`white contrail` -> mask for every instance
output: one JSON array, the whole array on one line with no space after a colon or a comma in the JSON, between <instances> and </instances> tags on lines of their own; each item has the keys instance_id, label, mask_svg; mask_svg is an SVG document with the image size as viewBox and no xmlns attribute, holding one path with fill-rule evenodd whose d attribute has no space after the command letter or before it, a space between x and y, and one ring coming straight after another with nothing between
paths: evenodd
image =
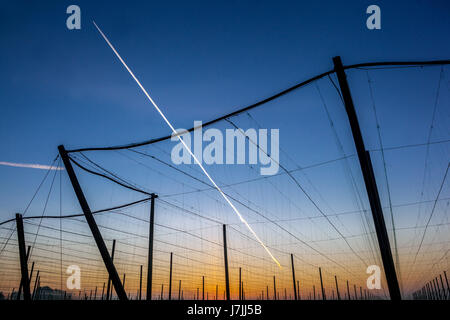
<instances>
[{"instance_id":1,"label":"white contrail","mask_svg":"<svg viewBox=\"0 0 450 320\"><path fill-rule=\"evenodd\" d=\"M197 158L183 140L178 134L178 133L160 109L153 100L128 66L102 31L97 25L94 20L93 23L99 32L121 62L139 86L144 93L148 99L156 109L161 116L189 153L193 157L195 161L200 167L204 173L213 185L215 187L237 215L238 215L239 219L243 222L256 239L267 252L277 265L281 268L281 266L277 259L276 259L250 226L237 209L211 177L203 166Z\"/></svg>"},{"instance_id":2,"label":"white contrail","mask_svg":"<svg viewBox=\"0 0 450 320\"><path fill-rule=\"evenodd\" d=\"M64 168L63 167L47 166L49 165L34 164L16 163L0 161L0 165L13 167L28 168L46 170L64 170Z\"/></svg>"}]
</instances>

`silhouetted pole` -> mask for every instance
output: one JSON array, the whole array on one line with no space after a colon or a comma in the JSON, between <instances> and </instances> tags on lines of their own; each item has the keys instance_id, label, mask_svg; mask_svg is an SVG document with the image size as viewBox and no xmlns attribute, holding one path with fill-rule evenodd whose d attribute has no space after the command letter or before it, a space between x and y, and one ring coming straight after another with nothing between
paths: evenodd
<instances>
[{"instance_id":1,"label":"silhouetted pole","mask_svg":"<svg viewBox=\"0 0 450 320\"><path fill-rule=\"evenodd\" d=\"M181 280L179 280L179 285L178 296L178 300L180 300L181 296Z\"/></svg>"},{"instance_id":2,"label":"silhouetted pole","mask_svg":"<svg viewBox=\"0 0 450 320\"><path fill-rule=\"evenodd\" d=\"M202 278L202 300L205 300L205 280L203 275Z\"/></svg>"},{"instance_id":3,"label":"silhouetted pole","mask_svg":"<svg viewBox=\"0 0 450 320\"><path fill-rule=\"evenodd\" d=\"M297 282L297 294L298 300L301 300L300 290L299 281L298 279Z\"/></svg>"},{"instance_id":4,"label":"silhouetted pole","mask_svg":"<svg viewBox=\"0 0 450 320\"><path fill-rule=\"evenodd\" d=\"M293 283L294 295L294 299L297 300L297 289L296 285L295 272L294 263L293 254L291 254L291 261L292 269Z\"/></svg>"},{"instance_id":5,"label":"silhouetted pole","mask_svg":"<svg viewBox=\"0 0 450 320\"><path fill-rule=\"evenodd\" d=\"M104 281L102 291L101 300L104 300L104 293L105 287L105 283Z\"/></svg>"},{"instance_id":6,"label":"silhouetted pole","mask_svg":"<svg viewBox=\"0 0 450 320\"><path fill-rule=\"evenodd\" d=\"M227 225L223 224L223 237L224 253L225 273L226 293L226 300L230 300L230 294L229 277L228 264L227 245L226 230L226 226Z\"/></svg>"},{"instance_id":7,"label":"silhouetted pole","mask_svg":"<svg viewBox=\"0 0 450 320\"><path fill-rule=\"evenodd\" d=\"M276 285L276 279L274 275L273 277L274 291L274 300L277 300Z\"/></svg>"},{"instance_id":8,"label":"silhouetted pole","mask_svg":"<svg viewBox=\"0 0 450 320\"><path fill-rule=\"evenodd\" d=\"M354 287L355 300L358 300L356 286L355 284Z\"/></svg>"},{"instance_id":9,"label":"silhouetted pole","mask_svg":"<svg viewBox=\"0 0 450 320\"><path fill-rule=\"evenodd\" d=\"M173 254L171 251L170 256L170 264L169 281L169 291L168 300L171 300L172 288L172 264L173 258Z\"/></svg>"},{"instance_id":10,"label":"silhouetted pole","mask_svg":"<svg viewBox=\"0 0 450 320\"><path fill-rule=\"evenodd\" d=\"M38 281L39 277L39 270L37 270L37 272L34 285L32 296L32 300L34 300L37 286Z\"/></svg>"},{"instance_id":11,"label":"silhouetted pole","mask_svg":"<svg viewBox=\"0 0 450 320\"><path fill-rule=\"evenodd\" d=\"M218 286L216 283L216 291L215 300L218 300Z\"/></svg>"},{"instance_id":12,"label":"silhouetted pole","mask_svg":"<svg viewBox=\"0 0 450 320\"><path fill-rule=\"evenodd\" d=\"M151 194L151 206L150 210L149 231L149 238L148 257L148 261L147 282L147 300L151 300L152 298L152 273L153 253L153 249L154 227L154 214L155 200L158 196L155 194Z\"/></svg>"},{"instance_id":13,"label":"silhouetted pole","mask_svg":"<svg viewBox=\"0 0 450 320\"><path fill-rule=\"evenodd\" d=\"M124 290L116 269L109 254L100 232L84 195L74 171L68 155L63 145L59 145L58 149L74 190L84 214L95 241L99 250L116 292L120 300L128 300L126 293Z\"/></svg>"},{"instance_id":14,"label":"silhouetted pole","mask_svg":"<svg viewBox=\"0 0 450 320\"><path fill-rule=\"evenodd\" d=\"M439 275L441 284L443 295L444 300L445 300L447 299L447 295L445 291L445 287L443 281L442 275L440 273Z\"/></svg>"},{"instance_id":15,"label":"silhouetted pole","mask_svg":"<svg viewBox=\"0 0 450 320\"><path fill-rule=\"evenodd\" d=\"M446 280L447 290L448 296L450 299L450 289L448 280L447 275L445 270L444 272L445 280Z\"/></svg>"},{"instance_id":16,"label":"silhouetted pole","mask_svg":"<svg viewBox=\"0 0 450 320\"><path fill-rule=\"evenodd\" d=\"M349 288L349 283L347 279L347 292L348 300L352 300L351 299Z\"/></svg>"},{"instance_id":17,"label":"silhouetted pole","mask_svg":"<svg viewBox=\"0 0 450 320\"><path fill-rule=\"evenodd\" d=\"M337 276L335 275L336 291L337 295L337 299L340 300L341 300L340 294L338 286Z\"/></svg>"},{"instance_id":18,"label":"silhouetted pole","mask_svg":"<svg viewBox=\"0 0 450 320\"><path fill-rule=\"evenodd\" d=\"M266 300L269 300L269 289L267 285L266 288Z\"/></svg>"},{"instance_id":19,"label":"silhouetted pole","mask_svg":"<svg viewBox=\"0 0 450 320\"><path fill-rule=\"evenodd\" d=\"M125 289L125 285L126 275L124 272L123 277L123 281L122 284L123 282L123 286Z\"/></svg>"},{"instance_id":20,"label":"silhouetted pole","mask_svg":"<svg viewBox=\"0 0 450 320\"><path fill-rule=\"evenodd\" d=\"M139 300L143 299L142 298L142 281L143 271L143 267L144 266L140 265L140 276L139 291Z\"/></svg>"},{"instance_id":21,"label":"silhouetted pole","mask_svg":"<svg viewBox=\"0 0 450 320\"><path fill-rule=\"evenodd\" d=\"M161 287L161 291L160 300L163 300L163 289L164 287L162 283Z\"/></svg>"},{"instance_id":22,"label":"silhouetted pole","mask_svg":"<svg viewBox=\"0 0 450 320\"><path fill-rule=\"evenodd\" d=\"M381 204L369 152L365 148L356 112L354 106L341 58L339 56L333 58L335 69L345 106L357 152L369 200L373 218L382 260L391 300L401 300L401 294L398 282L386 227Z\"/></svg>"},{"instance_id":23,"label":"silhouetted pole","mask_svg":"<svg viewBox=\"0 0 450 320\"><path fill-rule=\"evenodd\" d=\"M323 285L323 283L321 269L319 266L320 283L321 284L322 300L326 300L326 297Z\"/></svg>"},{"instance_id":24,"label":"silhouetted pole","mask_svg":"<svg viewBox=\"0 0 450 320\"><path fill-rule=\"evenodd\" d=\"M239 300L242 300L242 288L241 273L241 267L239 267Z\"/></svg>"},{"instance_id":25,"label":"silhouetted pole","mask_svg":"<svg viewBox=\"0 0 450 320\"><path fill-rule=\"evenodd\" d=\"M111 283L111 278L110 275L108 279L107 290L107 295L106 300L110 300L112 294ZM111 259L112 263L114 262L115 248L116 241L117 240L113 239L111 255Z\"/></svg>"},{"instance_id":26,"label":"silhouetted pole","mask_svg":"<svg viewBox=\"0 0 450 320\"><path fill-rule=\"evenodd\" d=\"M316 294L315 289L315 285L313 285L313 300L316 300Z\"/></svg>"},{"instance_id":27,"label":"silhouetted pole","mask_svg":"<svg viewBox=\"0 0 450 320\"><path fill-rule=\"evenodd\" d=\"M439 288L437 284L435 279L433 279L433 283L434 289L436 293L436 299L439 300L440 300L440 297Z\"/></svg>"},{"instance_id":28,"label":"silhouetted pole","mask_svg":"<svg viewBox=\"0 0 450 320\"><path fill-rule=\"evenodd\" d=\"M25 301L31 301L30 285L30 281L28 273L27 256L25 246L25 242L23 222L22 215L17 212L16 217L17 235L19 247L19 251L21 270L21 280L23 288L23 295Z\"/></svg>"},{"instance_id":29,"label":"silhouetted pole","mask_svg":"<svg viewBox=\"0 0 450 320\"><path fill-rule=\"evenodd\" d=\"M363 297L362 288L360 285L360 300L363 300Z\"/></svg>"},{"instance_id":30,"label":"silhouetted pole","mask_svg":"<svg viewBox=\"0 0 450 320\"><path fill-rule=\"evenodd\" d=\"M21 279L19 287L19 290L17 296L17 300L20 300L20 297L22 292L22 288L23 282L22 284L22 279ZM28 246L27 249L26 257L27 265L28 266L29 255L30 253L31 246ZM29 278L31 282L32 275L32 271L34 266L34 261L33 264L30 274Z\"/></svg>"},{"instance_id":31,"label":"silhouetted pole","mask_svg":"<svg viewBox=\"0 0 450 320\"><path fill-rule=\"evenodd\" d=\"M95 287L94 300L96 300L97 296L97 286Z\"/></svg>"}]
</instances>

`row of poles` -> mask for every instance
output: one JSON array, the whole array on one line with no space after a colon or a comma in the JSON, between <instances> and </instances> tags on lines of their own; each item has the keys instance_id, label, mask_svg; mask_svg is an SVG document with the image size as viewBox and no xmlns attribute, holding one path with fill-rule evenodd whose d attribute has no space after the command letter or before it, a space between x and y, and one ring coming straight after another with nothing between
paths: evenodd
<instances>
[{"instance_id":1,"label":"row of poles","mask_svg":"<svg viewBox=\"0 0 450 320\"><path fill-rule=\"evenodd\" d=\"M445 287L443 279L442 274L439 274L439 278L437 277L427 282L421 289L414 292L413 295L413 299L418 300L450 300L450 289L446 271L443 271L445 282L447 289Z\"/></svg>"},{"instance_id":2,"label":"row of poles","mask_svg":"<svg viewBox=\"0 0 450 320\"><path fill-rule=\"evenodd\" d=\"M333 57L334 68L338 81L352 133L370 205L388 287L391 299L400 300L401 296L388 237L375 177L369 152L366 150L360 128L343 65L340 57ZM109 275L108 286L112 283L117 295L120 300L128 300L128 298L113 262L112 257L109 253L75 173L69 156L64 146L60 145L58 150L80 205ZM31 300L30 285L26 255L22 216L16 215L19 245L23 292L25 300ZM149 238L147 289L147 300L151 299L153 239L154 201L157 196L151 193L151 210ZM226 299L230 301L230 295L225 226L224 224L224 246L226 293ZM293 268L294 287L295 289L295 273ZM322 287L322 297L325 298L324 292ZM297 296L297 290L294 290L295 296Z\"/></svg>"}]
</instances>

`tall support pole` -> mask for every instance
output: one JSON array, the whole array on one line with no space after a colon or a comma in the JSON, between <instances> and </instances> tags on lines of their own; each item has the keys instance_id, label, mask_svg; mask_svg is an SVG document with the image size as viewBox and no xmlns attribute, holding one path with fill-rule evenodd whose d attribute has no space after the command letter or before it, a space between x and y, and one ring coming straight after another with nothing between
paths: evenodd
<instances>
[{"instance_id":1,"label":"tall support pole","mask_svg":"<svg viewBox=\"0 0 450 320\"><path fill-rule=\"evenodd\" d=\"M347 279L347 292L348 300L352 300L351 299L349 288L349 283Z\"/></svg>"},{"instance_id":2,"label":"tall support pole","mask_svg":"<svg viewBox=\"0 0 450 320\"><path fill-rule=\"evenodd\" d=\"M266 288L266 300L269 300L269 289L267 285Z\"/></svg>"},{"instance_id":3,"label":"tall support pole","mask_svg":"<svg viewBox=\"0 0 450 320\"><path fill-rule=\"evenodd\" d=\"M313 300L316 300L316 296L315 285L313 285Z\"/></svg>"},{"instance_id":4,"label":"tall support pole","mask_svg":"<svg viewBox=\"0 0 450 320\"><path fill-rule=\"evenodd\" d=\"M180 300L181 296L181 280L179 280L178 296L178 300Z\"/></svg>"},{"instance_id":5,"label":"tall support pole","mask_svg":"<svg viewBox=\"0 0 450 320\"><path fill-rule=\"evenodd\" d=\"M447 290L448 296L450 299L450 289L448 280L447 275L445 270L444 272L445 280L446 280Z\"/></svg>"},{"instance_id":6,"label":"tall support pole","mask_svg":"<svg viewBox=\"0 0 450 320\"><path fill-rule=\"evenodd\" d=\"M339 300L341 300L340 294L338 286L337 276L335 274L335 282L336 286L337 298Z\"/></svg>"},{"instance_id":7,"label":"tall support pole","mask_svg":"<svg viewBox=\"0 0 450 320\"><path fill-rule=\"evenodd\" d=\"M447 300L447 294L446 294L444 285L442 276L443 275L439 274L441 284L443 296L444 300Z\"/></svg>"},{"instance_id":8,"label":"tall support pole","mask_svg":"<svg viewBox=\"0 0 450 320\"><path fill-rule=\"evenodd\" d=\"M111 277L109 277L108 280L107 289L107 293L106 300L110 300L112 291L111 288ZM113 239L111 255L111 261L114 262L115 248L116 241L117 240Z\"/></svg>"},{"instance_id":9,"label":"tall support pole","mask_svg":"<svg viewBox=\"0 0 450 320\"><path fill-rule=\"evenodd\" d=\"M23 222L22 215L18 213L16 215L17 235L19 246L19 251L21 270L21 280L23 288L23 295L25 301L31 301L30 285L30 281L28 273L27 256L25 246L25 242Z\"/></svg>"},{"instance_id":10,"label":"tall support pole","mask_svg":"<svg viewBox=\"0 0 450 320\"><path fill-rule=\"evenodd\" d=\"M105 286L105 282L103 282L102 292L101 299L102 300L104 300L104 294Z\"/></svg>"},{"instance_id":11,"label":"tall support pole","mask_svg":"<svg viewBox=\"0 0 450 320\"><path fill-rule=\"evenodd\" d=\"M59 145L58 149L74 190L84 214L97 246L99 250L116 292L120 300L128 300L126 293L123 287L116 269L109 254L99 229L90 209L74 171L68 155L63 145Z\"/></svg>"},{"instance_id":12,"label":"tall support pole","mask_svg":"<svg viewBox=\"0 0 450 320\"><path fill-rule=\"evenodd\" d=\"M239 300L242 300L242 287L241 272L241 267L239 267Z\"/></svg>"},{"instance_id":13,"label":"tall support pole","mask_svg":"<svg viewBox=\"0 0 450 320\"><path fill-rule=\"evenodd\" d=\"M140 265L140 275L139 290L139 300L143 299L142 298L142 281L143 271L143 267L144 266Z\"/></svg>"},{"instance_id":14,"label":"tall support pole","mask_svg":"<svg viewBox=\"0 0 450 320\"><path fill-rule=\"evenodd\" d=\"M438 293L439 299L440 300L442 300L441 291L439 284L439 281L437 277L435 277L436 285Z\"/></svg>"},{"instance_id":15,"label":"tall support pole","mask_svg":"<svg viewBox=\"0 0 450 320\"><path fill-rule=\"evenodd\" d=\"M226 293L226 300L230 300L230 292L229 277L228 264L227 245L226 229L226 225L224 223L223 225L223 235L224 255L225 273Z\"/></svg>"},{"instance_id":16,"label":"tall support pole","mask_svg":"<svg viewBox=\"0 0 450 320\"><path fill-rule=\"evenodd\" d=\"M22 291L22 285L23 287L22 279L21 279L19 287L19 290L17 296L17 300L20 300L21 295ZM26 258L27 264L28 266L28 262L30 253L31 246L28 246L27 249ZM33 264L29 277L31 282L32 274L34 265L34 261Z\"/></svg>"},{"instance_id":17,"label":"tall support pole","mask_svg":"<svg viewBox=\"0 0 450 320\"><path fill-rule=\"evenodd\" d=\"M294 263L293 254L291 254L291 262L292 268L293 284L294 294L294 298L295 300L299 299L297 297L297 289L296 285L295 272Z\"/></svg>"},{"instance_id":18,"label":"tall support pole","mask_svg":"<svg viewBox=\"0 0 450 320\"><path fill-rule=\"evenodd\" d=\"M202 278L202 300L205 300L205 279L203 275Z\"/></svg>"},{"instance_id":19,"label":"tall support pole","mask_svg":"<svg viewBox=\"0 0 450 320\"><path fill-rule=\"evenodd\" d=\"M440 300L439 291L436 287L436 283L435 279L433 279L433 283L436 299L436 300Z\"/></svg>"},{"instance_id":20,"label":"tall support pole","mask_svg":"<svg viewBox=\"0 0 450 320\"><path fill-rule=\"evenodd\" d=\"M324 291L322 276L321 268L319 267L320 282L321 286L322 298L322 300L326 300L325 289Z\"/></svg>"},{"instance_id":21,"label":"tall support pole","mask_svg":"<svg viewBox=\"0 0 450 320\"><path fill-rule=\"evenodd\" d=\"M297 294L298 300L301 300L300 289L299 280L297 280Z\"/></svg>"},{"instance_id":22,"label":"tall support pole","mask_svg":"<svg viewBox=\"0 0 450 320\"><path fill-rule=\"evenodd\" d=\"M277 300L276 285L276 279L274 275L273 278L274 292L274 300Z\"/></svg>"},{"instance_id":23,"label":"tall support pole","mask_svg":"<svg viewBox=\"0 0 450 320\"><path fill-rule=\"evenodd\" d=\"M37 286L38 281L39 277L39 270L37 270L37 272L36 276L33 290L32 295L32 300L34 300Z\"/></svg>"},{"instance_id":24,"label":"tall support pole","mask_svg":"<svg viewBox=\"0 0 450 320\"><path fill-rule=\"evenodd\" d=\"M356 285L354 285L354 290L355 300L358 300L357 294Z\"/></svg>"},{"instance_id":25,"label":"tall support pole","mask_svg":"<svg viewBox=\"0 0 450 320\"><path fill-rule=\"evenodd\" d=\"M153 248L154 226L154 216L155 200L158 196L156 194L152 194L151 197L150 219L149 224L149 238L148 257L148 261L147 282L147 300L151 300L152 298L152 277L153 255Z\"/></svg>"},{"instance_id":26,"label":"tall support pole","mask_svg":"<svg viewBox=\"0 0 450 320\"><path fill-rule=\"evenodd\" d=\"M169 289L168 300L171 300L172 290L172 266L173 258L173 254L171 251L170 256L170 263L169 280Z\"/></svg>"},{"instance_id":27,"label":"tall support pole","mask_svg":"<svg viewBox=\"0 0 450 320\"><path fill-rule=\"evenodd\" d=\"M369 152L365 148L365 147L356 113L341 58L338 56L333 58L334 65L349 121L362 172L369 200L373 218L382 260L391 300L401 300L401 294L398 282L393 259L387 231L384 219L382 208L375 178Z\"/></svg>"}]
</instances>

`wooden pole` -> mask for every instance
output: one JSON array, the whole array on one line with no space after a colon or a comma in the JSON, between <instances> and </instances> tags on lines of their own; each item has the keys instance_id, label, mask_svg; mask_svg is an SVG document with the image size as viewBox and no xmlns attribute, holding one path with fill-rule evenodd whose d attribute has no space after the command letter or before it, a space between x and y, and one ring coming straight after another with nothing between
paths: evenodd
<instances>
[{"instance_id":1,"label":"wooden pole","mask_svg":"<svg viewBox=\"0 0 450 320\"><path fill-rule=\"evenodd\" d=\"M337 276L335 275L336 291L338 301L339 300L341 300L340 294L338 286Z\"/></svg>"},{"instance_id":2,"label":"wooden pole","mask_svg":"<svg viewBox=\"0 0 450 320\"><path fill-rule=\"evenodd\" d=\"M293 254L291 254L291 263L292 269L293 285L294 295L294 299L297 300L297 289L296 285L295 272L294 263Z\"/></svg>"},{"instance_id":3,"label":"wooden pole","mask_svg":"<svg viewBox=\"0 0 450 320\"><path fill-rule=\"evenodd\" d=\"M370 153L366 150L360 128L357 116L341 58L338 56L333 58L334 65L346 111L350 125L354 141L368 196L372 213L380 251L391 300L401 300L401 294L396 273L390 245L387 231L384 219L381 203L370 157Z\"/></svg>"},{"instance_id":4,"label":"wooden pole","mask_svg":"<svg viewBox=\"0 0 450 320\"><path fill-rule=\"evenodd\" d=\"M108 279L107 290L107 295L106 300L110 300L110 299L112 295L111 283L111 279L110 275ZM117 240L113 239L111 255L111 261L113 264L114 260L115 250L116 241Z\"/></svg>"},{"instance_id":5,"label":"wooden pole","mask_svg":"<svg viewBox=\"0 0 450 320\"><path fill-rule=\"evenodd\" d=\"M28 271L27 256L25 246L25 239L24 234L23 219L21 214L17 213L16 216L17 235L19 247L19 251L21 271L21 280L23 288L23 295L25 301L31 301L30 285Z\"/></svg>"},{"instance_id":6,"label":"wooden pole","mask_svg":"<svg viewBox=\"0 0 450 320\"><path fill-rule=\"evenodd\" d=\"M152 273L153 253L153 249L154 227L154 217L155 200L158 196L155 194L151 194L151 206L150 210L149 231L149 237L148 258L147 283L147 300L151 300L152 298Z\"/></svg>"},{"instance_id":7,"label":"wooden pole","mask_svg":"<svg viewBox=\"0 0 450 320\"><path fill-rule=\"evenodd\" d=\"M170 264L169 281L169 289L168 300L171 300L172 290L172 264L173 258L173 254L171 251L170 256Z\"/></svg>"},{"instance_id":8,"label":"wooden pole","mask_svg":"<svg viewBox=\"0 0 450 320\"><path fill-rule=\"evenodd\" d=\"M228 264L227 245L226 229L226 225L224 223L223 225L223 235L224 255L225 273L226 293L226 300L230 300L230 292L229 277Z\"/></svg>"},{"instance_id":9,"label":"wooden pole","mask_svg":"<svg viewBox=\"0 0 450 320\"><path fill-rule=\"evenodd\" d=\"M319 267L320 282L321 286L322 298L322 300L326 300L325 290L324 290L322 277L321 268Z\"/></svg>"},{"instance_id":10,"label":"wooden pole","mask_svg":"<svg viewBox=\"0 0 450 320\"><path fill-rule=\"evenodd\" d=\"M68 155L63 145L59 145L58 149L74 190L84 214L95 241L99 250L116 292L120 300L128 300L127 296L122 286L119 276L110 256L99 229L90 209L74 171Z\"/></svg>"}]
</instances>

